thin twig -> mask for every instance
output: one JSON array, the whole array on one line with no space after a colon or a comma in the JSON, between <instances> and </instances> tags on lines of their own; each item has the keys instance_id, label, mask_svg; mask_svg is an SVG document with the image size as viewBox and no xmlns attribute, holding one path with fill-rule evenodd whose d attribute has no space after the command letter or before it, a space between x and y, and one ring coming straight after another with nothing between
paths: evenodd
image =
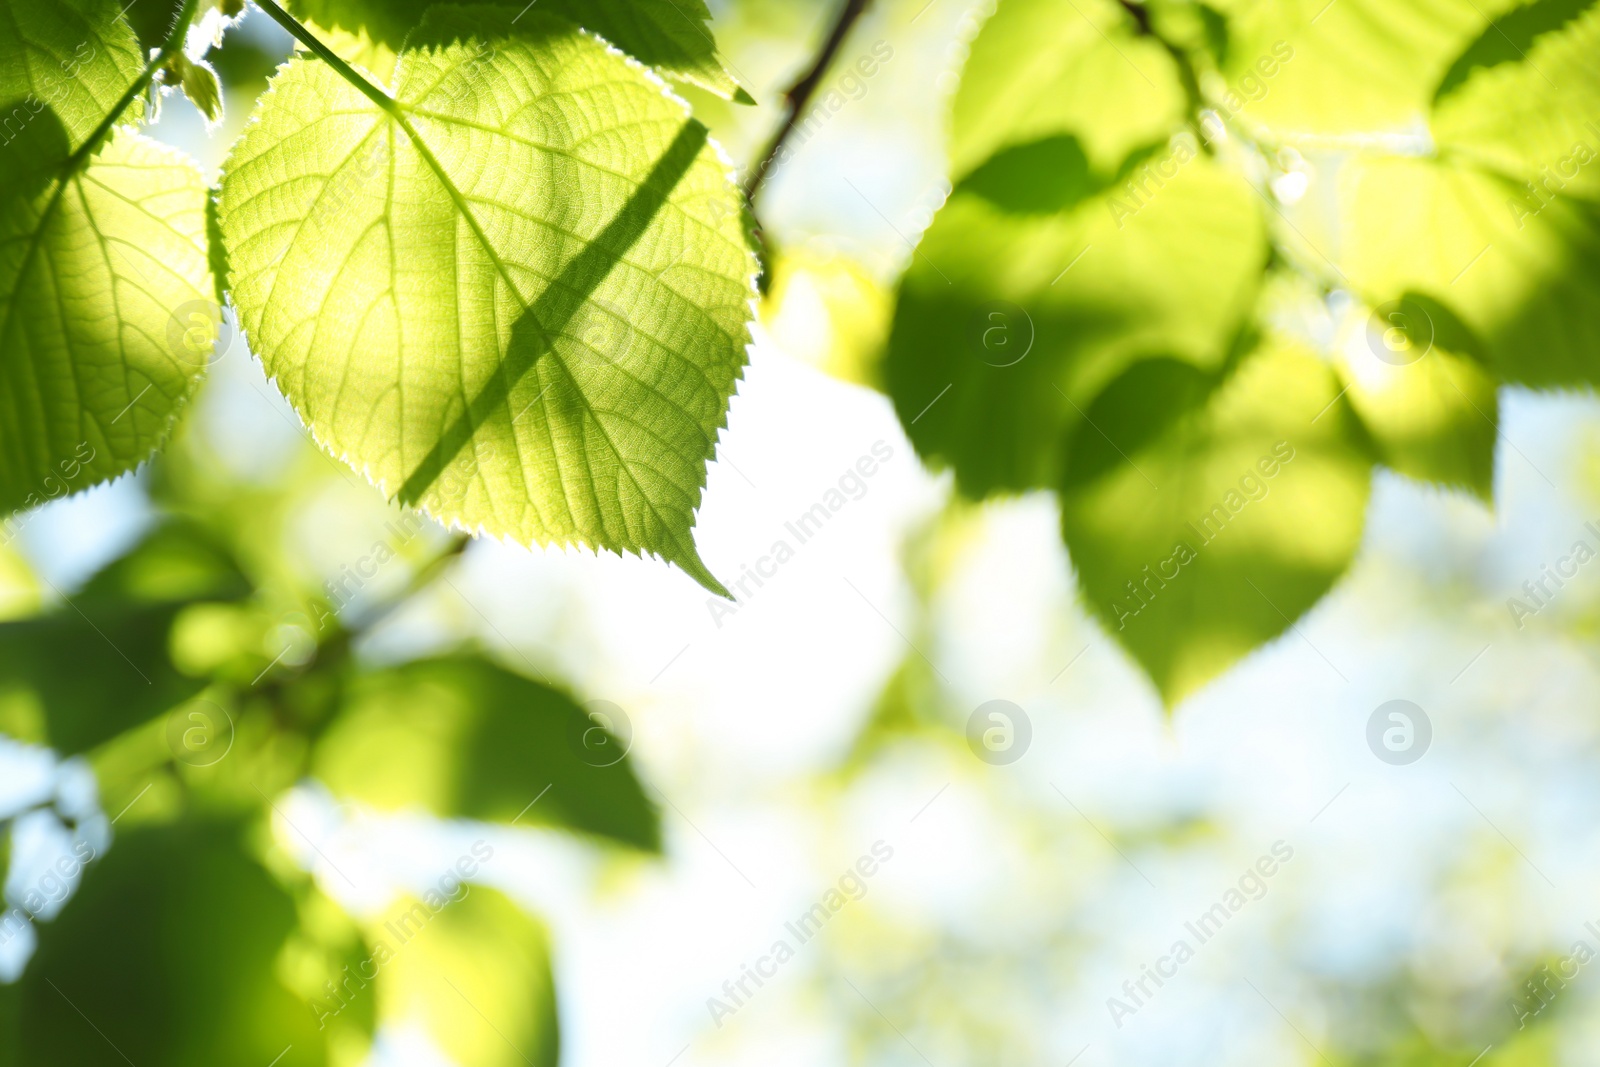
<instances>
[{"instance_id":1,"label":"thin twig","mask_svg":"<svg viewBox=\"0 0 1600 1067\"><path fill-rule=\"evenodd\" d=\"M812 65L784 94L787 114L747 180L744 190L746 199L751 205L771 170L772 165L796 126L848 34L867 7L871 0L843 0L840 10Z\"/></svg>"},{"instance_id":2,"label":"thin twig","mask_svg":"<svg viewBox=\"0 0 1600 1067\"><path fill-rule=\"evenodd\" d=\"M1119 5L1135 24L1137 35L1150 38L1162 47L1173 61L1189 105L1188 124L1196 135L1201 150L1210 156L1214 150L1200 120L1200 115L1206 103L1193 62L1185 49L1165 36L1153 25L1150 14L1142 2L1131 0L1119 0Z\"/></svg>"},{"instance_id":3,"label":"thin twig","mask_svg":"<svg viewBox=\"0 0 1600 1067\"><path fill-rule=\"evenodd\" d=\"M354 636L371 630L380 622L424 590L438 578L446 567L464 553L471 541L470 535L457 532L433 557L416 568L406 586L358 620L349 629Z\"/></svg>"}]
</instances>

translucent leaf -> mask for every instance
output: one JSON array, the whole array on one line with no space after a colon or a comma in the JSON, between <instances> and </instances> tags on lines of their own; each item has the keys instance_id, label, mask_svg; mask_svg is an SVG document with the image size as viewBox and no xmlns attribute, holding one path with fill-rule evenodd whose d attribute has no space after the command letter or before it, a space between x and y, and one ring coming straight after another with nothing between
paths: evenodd
<instances>
[{"instance_id":1,"label":"translucent leaf","mask_svg":"<svg viewBox=\"0 0 1600 1067\"><path fill-rule=\"evenodd\" d=\"M1439 154L1428 158L1375 157L1353 160L1338 176L1338 192L1348 250L1344 258L1350 278L1374 304L1410 293L1420 294L1450 309L1474 332L1501 379L1540 387L1600 382L1600 316L1591 295L1600 277L1600 76L1592 60L1600 44L1600 8L1588 12L1537 38L1525 60L1481 69L1443 101L1433 120Z\"/></svg>"},{"instance_id":2,"label":"translucent leaf","mask_svg":"<svg viewBox=\"0 0 1600 1067\"><path fill-rule=\"evenodd\" d=\"M1349 403L1375 441L1381 461L1394 470L1423 481L1467 489L1486 502L1493 500L1494 457L1498 430L1497 379L1470 352L1475 343L1443 308L1414 301L1393 303L1368 319L1341 353L1340 368L1346 384Z\"/></svg>"},{"instance_id":3,"label":"translucent leaf","mask_svg":"<svg viewBox=\"0 0 1600 1067\"><path fill-rule=\"evenodd\" d=\"M1041 170L1030 156L1040 145L1000 153L959 187L928 230L902 284L886 357L886 378L898 412L920 454L953 466L960 487L970 495L1053 486L1058 480L1067 432L1100 389L1138 358L1164 353L1210 369L1222 365L1259 286L1267 249L1257 198L1248 186L1181 142L1111 177L1080 170L1079 188L1059 211L1040 198L1039 177L1067 189L1065 169Z\"/></svg>"},{"instance_id":4,"label":"translucent leaf","mask_svg":"<svg viewBox=\"0 0 1600 1067\"><path fill-rule=\"evenodd\" d=\"M668 78L698 86L724 98L753 103L720 62L709 26L710 13L702 0L539 0L536 12L565 18L596 34ZM403 43L437 0L294 0L287 6L298 16L332 32L340 55L387 79ZM503 5L511 15L527 11L533 5L509 0Z\"/></svg>"},{"instance_id":5,"label":"translucent leaf","mask_svg":"<svg viewBox=\"0 0 1600 1067\"><path fill-rule=\"evenodd\" d=\"M1061 493L1064 535L1088 605L1152 678L1169 707L1264 642L1279 635L1331 588L1353 557L1361 538L1372 461L1363 431L1339 395L1341 387L1331 367L1302 351L1272 346L1250 355L1220 387L1187 365L1164 359L1138 364L1098 397L1076 434Z\"/></svg>"},{"instance_id":6,"label":"translucent leaf","mask_svg":"<svg viewBox=\"0 0 1600 1067\"><path fill-rule=\"evenodd\" d=\"M293 900L241 846L239 826L188 821L163 827L121 830L104 858L87 868L81 888L56 919L40 928L39 949L16 989L16 1028L0 1033L0 1062L9 1042L18 1064L161 1064L165 1067L208 1067L228 1063L277 1063L278 1067L316 1067L331 1062L327 1038L309 1004L288 989L279 976L280 956L298 921Z\"/></svg>"},{"instance_id":7,"label":"translucent leaf","mask_svg":"<svg viewBox=\"0 0 1600 1067\"><path fill-rule=\"evenodd\" d=\"M624 755L628 738L607 736L570 697L476 657L460 656L419 662L358 677L350 682L342 712L316 746L312 771L339 796L385 810L421 809L445 816L563 827L608 837L648 851L659 848L659 821Z\"/></svg>"},{"instance_id":8,"label":"translucent leaf","mask_svg":"<svg viewBox=\"0 0 1600 1067\"><path fill-rule=\"evenodd\" d=\"M139 68L131 31L118 21L116 4L20 5L0 2L0 19L16 27L0 44L0 108L7 112L6 134L14 140L0 152L0 445L0 513L32 506L129 471L160 445L209 356L220 311L207 298L212 291L204 240L205 186L198 172L180 153L122 130L91 154L86 143L133 84ZM122 117L137 117L137 100Z\"/></svg>"},{"instance_id":9,"label":"translucent leaf","mask_svg":"<svg viewBox=\"0 0 1600 1067\"><path fill-rule=\"evenodd\" d=\"M543 927L504 896L485 887L460 885L450 872L443 877L439 886L419 899L404 899L368 926L381 1013L385 1023L419 1022L430 1038L453 1062L478 1067L556 1067L560 1057L559 1022L548 940ZM457 864L492 858L493 848L480 841Z\"/></svg>"},{"instance_id":10,"label":"translucent leaf","mask_svg":"<svg viewBox=\"0 0 1600 1067\"><path fill-rule=\"evenodd\" d=\"M1517 0L1334 0L1229 0L1217 6L1228 9L1230 24L1229 58L1223 72L1227 86L1243 100L1242 117L1250 124L1269 126L1275 136L1294 142L1307 135L1356 135L1356 140L1394 134L1425 135L1425 123L1434 94L1458 55L1487 29L1487 19L1516 5ZM1284 45L1293 53L1286 62L1269 64L1270 77L1257 65L1263 58L1282 59Z\"/></svg>"},{"instance_id":11,"label":"translucent leaf","mask_svg":"<svg viewBox=\"0 0 1600 1067\"><path fill-rule=\"evenodd\" d=\"M46 4L17 0L0 0L0 105L9 121L2 133L8 143L19 135L43 106L52 110L66 134L64 143L67 153L79 148L123 96L144 65L132 28L119 15L121 5L111 0L63 0ZM142 100L133 100L123 118L134 122L142 115ZM27 161L47 169L61 162L57 157ZM23 161L10 161L10 165L24 165Z\"/></svg>"},{"instance_id":12,"label":"translucent leaf","mask_svg":"<svg viewBox=\"0 0 1600 1067\"><path fill-rule=\"evenodd\" d=\"M953 178L961 178L1001 149L1068 133L1076 138L1091 166L1112 173L1133 150L1166 139L1181 119L1185 100L1168 57L1154 41L1134 37L1129 16L1112 0L1005 0L983 26L962 72L960 88L953 103L950 151Z\"/></svg>"},{"instance_id":13,"label":"translucent leaf","mask_svg":"<svg viewBox=\"0 0 1600 1067\"><path fill-rule=\"evenodd\" d=\"M231 292L254 352L324 446L368 476L386 493L450 523L519 541L660 554L718 593L723 589L700 562L690 532L716 438L745 359L754 275L729 168L700 125L638 68L559 19L442 6L417 30L395 73L396 98L381 107L319 60L296 58L277 76L225 168L218 216L231 267Z\"/></svg>"}]
</instances>

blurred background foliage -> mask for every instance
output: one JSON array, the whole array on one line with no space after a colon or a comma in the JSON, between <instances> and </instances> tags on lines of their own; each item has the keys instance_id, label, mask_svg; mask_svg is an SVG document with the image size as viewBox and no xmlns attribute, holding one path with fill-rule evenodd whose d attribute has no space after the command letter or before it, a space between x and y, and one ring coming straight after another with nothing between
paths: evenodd
<instances>
[{"instance_id":1,"label":"blurred background foliage","mask_svg":"<svg viewBox=\"0 0 1600 1067\"><path fill-rule=\"evenodd\" d=\"M1307 203L1355 189L1351 214L1374 250L1358 266L1429 312L1439 356L1401 384L1362 356L1364 305L1334 284L1317 248L1347 244L1285 199L1263 208L1203 154L1123 232L1106 200L1187 121L1186 81L1142 78L1174 60L1115 5L1007 0L1008 21L974 44L982 6L880 0L860 19L823 84L842 100L771 176L757 203L770 270L757 344L701 521L713 570L737 575L880 439L895 459L781 575L720 620L688 582L631 561L471 544L395 508L315 447L234 336L167 450L135 476L45 508L0 554L0 805L9 864L0 956L0 1063L518 1064L591 1063L1303 1063L1523 1066L1600 1063L1600 991L1577 945L1597 949L1597 596L1587 571L1527 621L1505 607L1598 517L1593 398L1520 389L1586 381L1593 299L1588 245L1548 246L1547 293L1512 308L1491 272L1464 312L1426 299L1427 279L1397 268L1418 216L1455 236L1466 229L1418 163L1370 159L1347 135L1404 129L1426 111L1456 158L1507 160L1464 116L1475 95L1504 93L1502 126L1540 151L1563 149L1528 97L1493 83L1572 25L1593 26L1589 2L1496 3L1474 22L1454 4L1342 5L1238 119L1258 135L1289 124L1318 143L1262 159L1261 182ZM1313 545L1291 615L1338 587L1292 629L1220 678L1167 631L1111 640L1100 574L1133 574L1170 547L1125 517L1211 448L1224 483L1256 462L1288 419L1317 485L1274 496L1275 536ZM755 158L836 12L833 4L732 0L711 6L718 47L756 107L681 88L736 162ZM1322 23L1319 3L1149 5L1207 76L1236 87L1292 17ZM188 103L169 97L158 133L214 168L289 42L255 13L211 57L228 91L226 123L209 137ZM1278 839L1296 856L1216 939L1118 1025L1108 1006ZM706 1010L878 839L896 858L730 1020ZM1011 285L1040 333L1069 347L1004 379L956 352L976 309ZM1433 714L1434 749L1411 768L1380 764L1364 740L1370 710L1401 696ZM1033 747L1012 767L975 760L965 735L973 707L1013 699L1032 717ZM1228 661L1286 628L1275 608L1232 608ZM1122 239L1120 258L1056 285L1080 246ZM164 35L174 4L144 0L127 11L146 46ZM1260 550L1246 543L1200 600L1227 599ZM1404 196L1364 202L1365 168L1397 169ZM1594 210L1583 185L1550 211L1570 221ZM1216 490L1205 482L1182 507L1203 512ZM922 404L962 382L924 422Z\"/></svg>"}]
</instances>

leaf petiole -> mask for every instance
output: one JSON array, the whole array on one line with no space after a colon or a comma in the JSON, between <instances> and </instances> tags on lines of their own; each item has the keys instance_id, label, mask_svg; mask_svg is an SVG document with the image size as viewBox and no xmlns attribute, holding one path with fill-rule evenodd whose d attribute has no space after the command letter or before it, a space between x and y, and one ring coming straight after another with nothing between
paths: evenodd
<instances>
[{"instance_id":1,"label":"leaf petiole","mask_svg":"<svg viewBox=\"0 0 1600 1067\"><path fill-rule=\"evenodd\" d=\"M69 175L91 154L96 150L134 100L147 90L157 71L164 67L182 46L189 27L198 11L199 0L185 0L165 43L149 60L140 74L129 86L92 133L66 161L62 169Z\"/></svg>"},{"instance_id":2,"label":"leaf petiole","mask_svg":"<svg viewBox=\"0 0 1600 1067\"><path fill-rule=\"evenodd\" d=\"M399 107L394 98L380 88L374 85L330 49L305 26L272 0L254 0L257 6L310 51L336 71L342 77L386 112L397 118L402 118Z\"/></svg>"}]
</instances>

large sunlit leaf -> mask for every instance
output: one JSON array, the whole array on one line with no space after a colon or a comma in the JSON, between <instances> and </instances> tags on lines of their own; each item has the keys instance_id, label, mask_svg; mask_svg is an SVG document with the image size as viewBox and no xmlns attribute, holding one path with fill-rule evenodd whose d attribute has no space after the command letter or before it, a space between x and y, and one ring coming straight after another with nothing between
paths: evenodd
<instances>
[{"instance_id":1,"label":"large sunlit leaf","mask_svg":"<svg viewBox=\"0 0 1600 1067\"><path fill-rule=\"evenodd\" d=\"M460 884L451 872L419 899L403 899L367 926L375 965L381 1016L386 1023L419 1023L434 1044L456 1063L482 1067L556 1067L560 1059L559 1021L548 939L542 926L501 894L487 888ZM485 842L476 843L473 862L493 852Z\"/></svg>"},{"instance_id":2,"label":"large sunlit leaf","mask_svg":"<svg viewBox=\"0 0 1600 1067\"><path fill-rule=\"evenodd\" d=\"M11 122L5 129L6 139L14 139L43 106L53 109L65 130L67 151L80 147L122 97L139 72L143 61L132 28L119 16L122 6L113 0L63 0L43 5L22 0L0 0L0 103ZM134 100L124 114L125 121L136 121L142 113L142 101ZM59 161L37 158L21 164L46 168Z\"/></svg>"},{"instance_id":3,"label":"large sunlit leaf","mask_svg":"<svg viewBox=\"0 0 1600 1067\"><path fill-rule=\"evenodd\" d=\"M624 755L628 737L612 737L568 696L472 655L417 662L352 679L339 717L317 744L312 769L337 795L384 810L421 809L444 816L564 827L603 836L649 851L660 847L657 817Z\"/></svg>"},{"instance_id":4,"label":"large sunlit leaf","mask_svg":"<svg viewBox=\"0 0 1600 1067\"><path fill-rule=\"evenodd\" d=\"M537 11L566 18L601 37L668 78L695 85L728 99L750 100L721 62L709 25L710 13L702 0L539 0ZM293 0L288 6L296 15L330 31L336 41L355 51L339 53L386 79L404 42L438 0ZM512 15L528 10L530 3L503 0Z\"/></svg>"},{"instance_id":5,"label":"large sunlit leaf","mask_svg":"<svg viewBox=\"0 0 1600 1067\"><path fill-rule=\"evenodd\" d=\"M119 831L105 858L87 868L79 891L56 919L39 930L39 950L14 991L15 1025L0 1033L0 1062L17 1065L66 1064L101 1067L127 1063L185 1067L246 1063L287 1067L316 1067L332 1062L327 1031L320 1029L312 1005L289 990L282 980L283 951L298 923L293 898L241 847L240 826L189 822Z\"/></svg>"},{"instance_id":6,"label":"large sunlit leaf","mask_svg":"<svg viewBox=\"0 0 1600 1067\"><path fill-rule=\"evenodd\" d=\"M204 230L205 186L194 166L178 152L121 129L104 146L88 143L123 100L139 72L138 49L114 2L36 4L2 0L0 9L0 106L7 138L0 159L0 513L28 507L124 473L146 459L164 438L208 357L218 315L206 260ZM130 121L141 113L136 99L120 115Z\"/></svg>"},{"instance_id":7,"label":"large sunlit leaf","mask_svg":"<svg viewBox=\"0 0 1600 1067\"><path fill-rule=\"evenodd\" d=\"M454 524L523 542L659 553L717 592L723 589L701 563L690 534L708 463L745 358L754 274L728 166L701 126L640 69L565 22L540 14L440 7L412 35L395 74L396 100L381 108L319 59L296 59L280 72L226 166L220 197L220 227L231 261L231 291L253 350L325 447L367 475L388 494Z\"/></svg>"},{"instance_id":8,"label":"large sunlit leaf","mask_svg":"<svg viewBox=\"0 0 1600 1067\"><path fill-rule=\"evenodd\" d=\"M1088 606L1150 675L1169 707L1259 645L1279 635L1331 588L1350 562L1360 542L1372 460L1366 438L1343 398L1333 369L1308 353L1272 345L1251 354L1214 392L1209 379L1184 363L1161 359L1138 364L1098 397L1075 436L1061 491L1064 535Z\"/></svg>"}]
</instances>

